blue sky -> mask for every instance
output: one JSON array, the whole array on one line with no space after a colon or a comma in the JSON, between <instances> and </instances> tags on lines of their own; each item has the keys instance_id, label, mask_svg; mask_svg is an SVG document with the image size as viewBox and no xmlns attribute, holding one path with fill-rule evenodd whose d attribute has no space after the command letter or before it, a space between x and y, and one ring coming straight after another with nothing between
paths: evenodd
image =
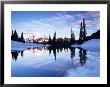
<instances>
[{"instance_id":1,"label":"blue sky","mask_svg":"<svg viewBox=\"0 0 110 87\"><path fill-rule=\"evenodd\" d=\"M69 38L70 37L71 27L73 31L74 31L76 39L78 39L79 35L80 25L80 23L84 17L86 19L86 23L87 27L86 26L87 34L87 35L91 35L94 31L95 32L100 29L99 24L100 26L100 12L98 11L12 11L11 14L11 24L12 30L14 30L16 29L19 34L22 32L24 32L24 36L25 38L30 37L35 34L36 38L41 37L45 36L44 35L48 37L49 35L49 33L52 37L55 31L57 32L57 37L65 37L65 36Z\"/></svg>"}]
</instances>

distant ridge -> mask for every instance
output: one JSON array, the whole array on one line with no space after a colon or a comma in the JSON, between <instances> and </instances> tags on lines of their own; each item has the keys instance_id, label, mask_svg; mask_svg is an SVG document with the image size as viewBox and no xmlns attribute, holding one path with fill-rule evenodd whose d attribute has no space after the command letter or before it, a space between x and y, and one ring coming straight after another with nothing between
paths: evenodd
<instances>
[{"instance_id":1,"label":"distant ridge","mask_svg":"<svg viewBox=\"0 0 110 87\"><path fill-rule=\"evenodd\" d=\"M87 36L83 41L79 41L78 39L77 44L80 45L84 43L84 42L89 40L96 39L100 39L100 30L98 30L94 33L90 35L92 36Z\"/></svg>"},{"instance_id":2,"label":"distant ridge","mask_svg":"<svg viewBox=\"0 0 110 87\"><path fill-rule=\"evenodd\" d=\"M88 36L85 38L85 42L86 41L93 39L100 39L100 30L96 30L98 31L94 33L90 36Z\"/></svg>"}]
</instances>

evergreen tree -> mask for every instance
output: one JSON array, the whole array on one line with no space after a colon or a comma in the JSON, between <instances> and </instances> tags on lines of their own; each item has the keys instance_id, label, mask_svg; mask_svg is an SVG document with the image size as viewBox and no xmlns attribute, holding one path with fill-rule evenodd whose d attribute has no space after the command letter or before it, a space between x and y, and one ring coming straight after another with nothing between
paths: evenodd
<instances>
[{"instance_id":1,"label":"evergreen tree","mask_svg":"<svg viewBox=\"0 0 110 87\"><path fill-rule=\"evenodd\" d=\"M70 44L71 45L75 43L75 36L73 30L72 32L72 27L71 29L71 33Z\"/></svg>"},{"instance_id":2,"label":"evergreen tree","mask_svg":"<svg viewBox=\"0 0 110 87\"><path fill-rule=\"evenodd\" d=\"M11 40L13 40L13 29L12 31Z\"/></svg>"},{"instance_id":3,"label":"evergreen tree","mask_svg":"<svg viewBox=\"0 0 110 87\"><path fill-rule=\"evenodd\" d=\"M79 43L78 44L84 43L82 42L86 40L86 33L87 35L86 31L85 27L86 28L85 20L84 18L80 25L80 30L79 39Z\"/></svg>"},{"instance_id":4,"label":"evergreen tree","mask_svg":"<svg viewBox=\"0 0 110 87\"><path fill-rule=\"evenodd\" d=\"M56 32L55 32L53 37L52 44L55 45L56 43Z\"/></svg>"},{"instance_id":5,"label":"evergreen tree","mask_svg":"<svg viewBox=\"0 0 110 87\"><path fill-rule=\"evenodd\" d=\"M86 33L87 35L86 31L85 27L86 29L85 19L83 19L83 39L87 38L86 37Z\"/></svg>"},{"instance_id":6,"label":"evergreen tree","mask_svg":"<svg viewBox=\"0 0 110 87\"><path fill-rule=\"evenodd\" d=\"M79 40L83 40L83 34L82 27L83 29L82 23L81 21L80 28Z\"/></svg>"},{"instance_id":7,"label":"evergreen tree","mask_svg":"<svg viewBox=\"0 0 110 87\"><path fill-rule=\"evenodd\" d=\"M33 43L35 43L34 37L35 37L33 34Z\"/></svg>"},{"instance_id":8,"label":"evergreen tree","mask_svg":"<svg viewBox=\"0 0 110 87\"><path fill-rule=\"evenodd\" d=\"M15 29L13 36L13 40L16 41L18 40L18 35Z\"/></svg>"},{"instance_id":9,"label":"evergreen tree","mask_svg":"<svg viewBox=\"0 0 110 87\"><path fill-rule=\"evenodd\" d=\"M49 39L48 43L51 44L51 38L49 33Z\"/></svg>"},{"instance_id":10,"label":"evergreen tree","mask_svg":"<svg viewBox=\"0 0 110 87\"><path fill-rule=\"evenodd\" d=\"M64 42L63 44L66 46L67 44L67 39L65 35Z\"/></svg>"},{"instance_id":11,"label":"evergreen tree","mask_svg":"<svg viewBox=\"0 0 110 87\"><path fill-rule=\"evenodd\" d=\"M21 34L21 40L25 39L23 37L23 31Z\"/></svg>"},{"instance_id":12,"label":"evergreen tree","mask_svg":"<svg viewBox=\"0 0 110 87\"><path fill-rule=\"evenodd\" d=\"M22 31L21 36L21 42L26 42L24 40L23 33Z\"/></svg>"}]
</instances>

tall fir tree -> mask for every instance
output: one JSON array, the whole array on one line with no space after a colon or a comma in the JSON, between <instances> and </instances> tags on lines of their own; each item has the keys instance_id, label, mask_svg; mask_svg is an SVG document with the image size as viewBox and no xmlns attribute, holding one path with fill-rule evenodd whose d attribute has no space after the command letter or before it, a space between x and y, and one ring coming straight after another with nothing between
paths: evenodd
<instances>
[{"instance_id":1,"label":"tall fir tree","mask_svg":"<svg viewBox=\"0 0 110 87\"><path fill-rule=\"evenodd\" d=\"M33 34L33 43L35 43L35 36Z\"/></svg>"},{"instance_id":2,"label":"tall fir tree","mask_svg":"<svg viewBox=\"0 0 110 87\"><path fill-rule=\"evenodd\" d=\"M83 39L82 35L83 37L83 30L82 32L83 25L82 27L82 23L81 21L80 28L79 40L82 40Z\"/></svg>"},{"instance_id":3,"label":"tall fir tree","mask_svg":"<svg viewBox=\"0 0 110 87\"><path fill-rule=\"evenodd\" d=\"M18 39L18 35L15 29L13 36L14 41L17 41Z\"/></svg>"},{"instance_id":4,"label":"tall fir tree","mask_svg":"<svg viewBox=\"0 0 110 87\"><path fill-rule=\"evenodd\" d=\"M86 33L87 35L86 31L85 27L86 29L85 19L83 19L83 37L85 40L86 37Z\"/></svg>"},{"instance_id":5,"label":"tall fir tree","mask_svg":"<svg viewBox=\"0 0 110 87\"><path fill-rule=\"evenodd\" d=\"M51 37L49 33L49 39L48 43L51 44Z\"/></svg>"},{"instance_id":6,"label":"tall fir tree","mask_svg":"<svg viewBox=\"0 0 110 87\"><path fill-rule=\"evenodd\" d=\"M24 40L23 33L22 31L21 36L21 42L26 42Z\"/></svg>"},{"instance_id":7,"label":"tall fir tree","mask_svg":"<svg viewBox=\"0 0 110 87\"><path fill-rule=\"evenodd\" d=\"M56 43L56 30L53 37L52 44L55 45Z\"/></svg>"},{"instance_id":8,"label":"tall fir tree","mask_svg":"<svg viewBox=\"0 0 110 87\"><path fill-rule=\"evenodd\" d=\"M84 18L80 25L80 29L79 40L82 41L86 38L86 33L87 35L86 30L86 25L85 20Z\"/></svg>"},{"instance_id":9,"label":"tall fir tree","mask_svg":"<svg viewBox=\"0 0 110 87\"><path fill-rule=\"evenodd\" d=\"M75 44L75 36L73 31L71 27L71 36L70 41L70 45Z\"/></svg>"},{"instance_id":10,"label":"tall fir tree","mask_svg":"<svg viewBox=\"0 0 110 87\"><path fill-rule=\"evenodd\" d=\"M13 40L13 29L12 31L11 40Z\"/></svg>"}]
</instances>

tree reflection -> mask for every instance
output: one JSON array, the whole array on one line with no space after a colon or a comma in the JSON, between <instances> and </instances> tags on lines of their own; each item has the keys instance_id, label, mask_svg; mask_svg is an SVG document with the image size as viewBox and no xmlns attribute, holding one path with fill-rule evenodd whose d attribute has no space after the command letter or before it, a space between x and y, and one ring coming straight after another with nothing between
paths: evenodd
<instances>
[{"instance_id":1,"label":"tree reflection","mask_svg":"<svg viewBox=\"0 0 110 87\"><path fill-rule=\"evenodd\" d=\"M66 46L65 48L61 47L52 46L48 47L49 52L49 56L52 52L53 50L53 54L56 61L57 52L59 54L60 52L61 54L63 50L66 52L68 52L68 48Z\"/></svg>"},{"instance_id":2,"label":"tree reflection","mask_svg":"<svg viewBox=\"0 0 110 87\"><path fill-rule=\"evenodd\" d=\"M86 56L87 53L85 52L87 51L81 48L79 48L79 54L81 66L83 66L86 62L87 57Z\"/></svg>"},{"instance_id":3,"label":"tree reflection","mask_svg":"<svg viewBox=\"0 0 110 87\"><path fill-rule=\"evenodd\" d=\"M11 52L13 60L15 60L16 61L18 56L20 52L21 51L13 51Z\"/></svg>"},{"instance_id":4,"label":"tree reflection","mask_svg":"<svg viewBox=\"0 0 110 87\"><path fill-rule=\"evenodd\" d=\"M77 48L71 47L70 49L71 55L72 67L74 70L75 68L75 66L73 61L75 56L75 49Z\"/></svg>"},{"instance_id":5,"label":"tree reflection","mask_svg":"<svg viewBox=\"0 0 110 87\"><path fill-rule=\"evenodd\" d=\"M71 55L71 59L75 57L75 48L70 47L72 48L70 48Z\"/></svg>"},{"instance_id":6,"label":"tree reflection","mask_svg":"<svg viewBox=\"0 0 110 87\"><path fill-rule=\"evenodd\" d=\"M21 51L21 55L23 58L23 51Z\"/></svg>"},{"instance_id":7,"label":"tree reflection","mask_svg":"<svg viewBox=\"0 0 110 87\"><path fill-rule=\"evenodd\" d=\"M73 68L74 66L74 62L73 62L75 55L75 49L77 48L72 47L59 47L52 46L48 47L40 47L28 48L27 51L34 53L36 53L40 51L48 51L50 56L52 54L53 54L55 61L57 58L57 54L59 54L63 52L68 52L69 49L71 58ZM81 67L82 66L86 63L87 56L86 58L87 53L86 50L82 49L83 48L78 48L79 50L79 54ZM11 52L13 60L15 60L16 61L19 54L21 54L19 55L23 57L24 56L23 53L25 51L13 51Z\"/></svg>"},{"instance_id":8,"label":"tree reflection","mask_svg":"<svg viewBox=\"0 0 110 87\"><path fill-rule=\"evenodd\" d=\"M56 49L53 49L53 53L56 61Z\"/></svg>"},{"instance_id":9,"label":"tree reflection","mask_svg":"<svg viewBox=\"0 0 110 87\"><path fill-rule=\"evenodd\" d=\"M59 53L59 49L56 49L57 48L52 46L48 47L49 52L49 56L53 50L53 54L56 61L56 54L58 51ZM56 51L57 51L57 52L56 52Z\"/></svg>"}]
</instances>

